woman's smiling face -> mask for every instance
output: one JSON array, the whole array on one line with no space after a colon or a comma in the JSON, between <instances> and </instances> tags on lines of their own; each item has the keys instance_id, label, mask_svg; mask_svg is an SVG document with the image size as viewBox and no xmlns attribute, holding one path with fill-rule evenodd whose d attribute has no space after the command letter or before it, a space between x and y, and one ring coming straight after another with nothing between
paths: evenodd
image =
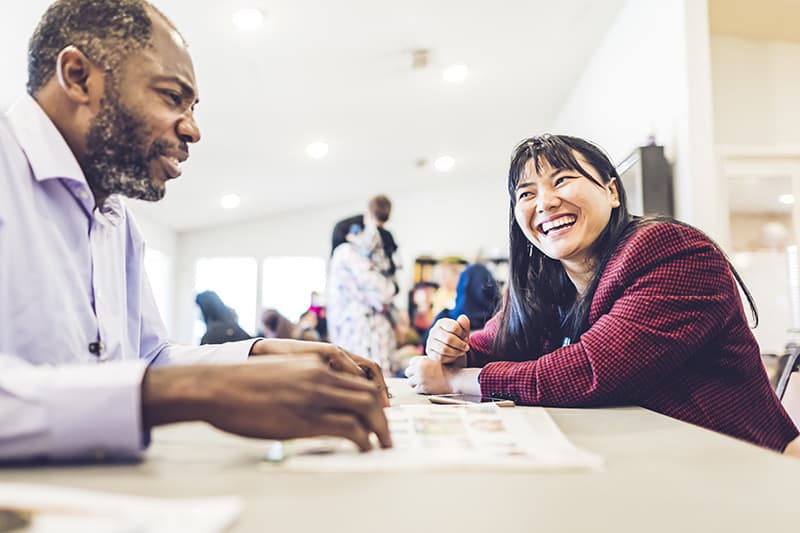
<instances>
[{"instance_id":1,"label":"woman's smiling face","mask_svg":"<svg viewBox=\"0 0 800 533\"><path fill-rule=\"evenodd\" d=\"M593 182L576 169L566 168L554 168L545 160L541 160L538 172L532 158L527 162L516 186L514 213L517 224L530 243L548 257L561 261L568 272L584 272L587 267L593 268L592 246L609 223L612 210L620 205L615 179L604 184L597 170L577 151L573 150L573 154L581 167L597 181Z\"/></svg>"}]
</instances>

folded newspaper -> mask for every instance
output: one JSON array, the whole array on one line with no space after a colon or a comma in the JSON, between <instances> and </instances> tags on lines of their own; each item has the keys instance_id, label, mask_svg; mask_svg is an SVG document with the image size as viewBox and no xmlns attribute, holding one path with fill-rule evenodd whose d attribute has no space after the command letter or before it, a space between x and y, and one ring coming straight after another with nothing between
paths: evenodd
<instances>
[{"instance_id":1,"label":"folded newspaper","mask_svg":"<svg viewBox=\"0 0 800 533\"><path fill-rule=\"evenodd\" d=\"M190 499L141 497L43 485L11 483L0 483L0 511L10 525L7 530L20 530L30 533L213 533L225 531L235 520L241 512L242 504L238 497L228 496Z\"/></svg>"},{"instance_id":2,"label":"folded newspaper","mask_svg":"<svg viewBox=\"0 0 800 533\"><path fill-rule=\"evenodd\" d=\"M282 469L304 471L380 471L458 469L530 471L581 471L602 469L603 462L600 456L577 448L568 440L543 408L500 408L491 404L457 406L402 405L385 409L394 445L390 450L377 449L361 454L351 442L336 438L306 439L271 443L264 459Z\"/></svg>"}]
</instances>

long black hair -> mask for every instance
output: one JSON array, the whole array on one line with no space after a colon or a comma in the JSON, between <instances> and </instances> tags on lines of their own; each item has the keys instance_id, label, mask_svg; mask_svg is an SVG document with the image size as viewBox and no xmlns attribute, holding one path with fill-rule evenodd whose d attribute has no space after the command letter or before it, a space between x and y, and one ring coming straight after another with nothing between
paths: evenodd
<instances>
[{"instance_id":1,"label":"long black hair","mask_svg":"<svg viewBox=\"0 0 800 533\"><path fill-rule=\"evenodd\" d=\"M204 291L196 295L195 301L201 311L204 321L207 326L214 322L221 322L227 324L236 324L237 322L231 309L225 305L216 292L210 291Z\"/></svg>"},{"instance_id":2,"label":"long black hair","mask_svg":"<svg viewBox=\"0 0 800 533\"><path fill-rule=\"evenodd\" d=\"M547 134L523 140L513 151L508 177L508 189L510 201L509 218L509 277L507 289L501 308L500 325L493 347L494 353L506 359L529 359L540 354L539 350L548 342L552 347L558 347L566 336L575 342L588 328L589 311L601 276L617 245L643 226L661 221L667 221L685 226L689 225L668 217L658 216L637 217L630 214L627 207L625 190L615 167L601 148L586 140L572 136ZM547 256L530 243L515 220L516 187L524 173L530 160L538 174L546 163L553 168L574 170L599 187L605 187L614 180L620 204L612 210L608 223L589 250L590 255L595 258L594 272L584 294L580 297L560 262ZM758 315L753 298L733 266L728 262L732 272L747 299L757 325ZM600 176L600 182L576 159L577 152Z\"/></svg>"}]
</instances>

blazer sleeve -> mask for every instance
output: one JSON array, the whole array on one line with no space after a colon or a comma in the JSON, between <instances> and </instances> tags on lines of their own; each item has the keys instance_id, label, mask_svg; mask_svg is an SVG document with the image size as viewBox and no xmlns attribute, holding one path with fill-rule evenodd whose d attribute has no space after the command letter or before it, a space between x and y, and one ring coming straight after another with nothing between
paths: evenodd
<instances>
[{"instance_id":1,"label":"blazer sleeve","mask_svg":"<svg viewBox=\"0 0 800 533\"><path fill-rule=\"evenodd\" d=\"M497 333L500 321L500 314L499 312L486 322L483 329L471 333L468 340L469 347L469 351L467 355L469 367L481 367L493 360L492 355L492 349L495 337Z\"/></svg>"},{"instance_id":2,"label":"blazer sleeve","mask_svg":"<svg viewBox=\"0 0 800 533\"><path fill-rule=\"evenodd\" d=\"M647 387L687 362L701 347L717 336L734 312L743 313L736 286L726 259L714 245L698 232L690 232L686 229L664 224L665 228L639 230L649 234L621 252L625 256L609 264L594 298L611 298L610 310L596 318L577 343L557 349L533 361L519 362L491 362L480 373L481 394L509 397L523 404L558 406L586 406L631 401L636 391ZM620 294L603 294L604 285L620 288Z\"/></svg>"}]
</instances>

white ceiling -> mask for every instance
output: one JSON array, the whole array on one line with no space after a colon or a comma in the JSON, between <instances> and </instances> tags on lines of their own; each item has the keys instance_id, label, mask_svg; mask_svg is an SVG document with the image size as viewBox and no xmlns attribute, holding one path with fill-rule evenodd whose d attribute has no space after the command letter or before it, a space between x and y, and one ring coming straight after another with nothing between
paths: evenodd
<instances>
[{"instance_id":1,"label":"white ceiling","mask_svg":"<svg viewBox=\"0 0 800 533\"><path fill-rule=\"evenodd\" d=\"M336 0L155 0L155 4L173 20L189 41L197 70L201 101L196 114L204 135L179 179L168 184L167 196L160 204L137 206L148 218L177 230L255 218L286 211L365 198L376 193L475 183L505 174L509 150L520 138L548 130L581 71L625 0L435 0ZM0 104L6 105L24 89L26 41L50 0L2 1L3 15L0 19L0 67L3 73ZM240 34L230 21L237 7L259 6L268 16L268 27L256 34ZM447 84L440 75L445 66L463 61L471 71L462 84ZM330 143L329 156L322 160L310 160L305 154L306 145L320 139ZM411 69L411 49L430 48L431 64L424 70ZM456 167L447 174L434 171L431 161L443 153L456 157ZM226 212L219 205L219 197L232 192L242 197L240 208ZM419 159L428 160L424 167L416 166Z\"/></svg>"}]
</instances>

